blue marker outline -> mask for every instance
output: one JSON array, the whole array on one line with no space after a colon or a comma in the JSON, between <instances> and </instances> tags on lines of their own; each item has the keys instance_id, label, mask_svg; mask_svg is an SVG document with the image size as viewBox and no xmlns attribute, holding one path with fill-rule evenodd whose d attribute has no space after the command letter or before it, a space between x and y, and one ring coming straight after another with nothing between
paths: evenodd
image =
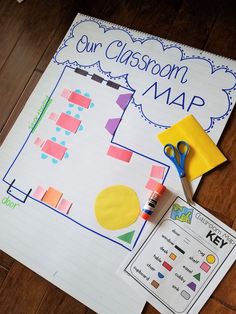
<instances>
[{"instance_id":1,"label":"blue marker outline","mask_svg":"<svg viewBox=\"0 0 236 314\"><path fill-rule=\"evenodd\" d=\"M29 195L14 185L11 187L24 195L24 196L28 195L27 197L34 201L51 209L55 212L63 216L89 231L90 231L104 238L113 242L130 251L134 248L138 240L146 225L147 221L144 222L137 236L131 249L125 245L98 232L82 224L74 219L43 202ZM19 151L16 155L13 161L10 165L2 179L3 182L10 186L12 182L8 182L6 178L22 152L31 136L33 133L34 128L40 120L42 115L44 115L44 112L47 108L47 103L51 98L64 74L67 68L74 70L76 69L72 67L67 65L63 69L46 103L34 126L30 131ZM114 142L113 139L116 133L114 133L110 142L119 146L127 149L143 157L153 161L161 164L165 166L167 170L165 175L162 181L163 184L170 170L170 166L147 156L131 149L130 148ZM134 93L134 90L119 85L123 88L130 91L130 92ZM125 110L122 112L121 119L125 113L125 111L128 107L130 103L130 100ZM23 201L11 194L10 195L15 198L19 201L23 203ZM89 77L93 75L88 74Z\"/></svg>"}]
</instances>

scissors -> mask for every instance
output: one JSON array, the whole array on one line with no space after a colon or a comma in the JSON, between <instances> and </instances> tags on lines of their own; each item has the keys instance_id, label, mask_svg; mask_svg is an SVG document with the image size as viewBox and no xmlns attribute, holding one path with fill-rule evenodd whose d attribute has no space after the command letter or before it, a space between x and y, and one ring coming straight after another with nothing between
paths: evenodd
<instances>
[{"instance_id":1,"label":"scissors","mask_svg":"<svg viewBox=\"0 0 236 314\"><path fill-rule=\"evenodd\" d=\"M167 157L173 162L179 174L184 192L187 202L191 205L195 203L192 201L192 193L189 182L188 181L186 177L185 168L185 161L188 153L190 149L190 147L188 143L184 141L179 141L176 147L171 144L166 144L164 148L164 152Z\"/></svg>"}]
</instances>

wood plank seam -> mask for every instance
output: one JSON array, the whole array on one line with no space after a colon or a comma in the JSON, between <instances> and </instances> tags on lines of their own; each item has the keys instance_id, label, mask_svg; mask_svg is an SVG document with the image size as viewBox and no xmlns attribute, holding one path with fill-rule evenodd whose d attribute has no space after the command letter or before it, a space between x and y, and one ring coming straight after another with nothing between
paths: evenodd
<instances>
[{"instance_id":1,"label":"wood plank seam","mask_svg":"<svg viewBox=\"0 0 236 314\"><path fill-rule=\"evenodd\" d=\"M221 13L222 7L223 9L223 5L220 1L220 5L218 2L219 7L218 8L218 12L215 17L214 21L212 25L211 30L208 35L203 47L203 51L204 50L206 49L207 52L207 49L208 48L206 48L209 41L209 39L212 32L213 34L214 30L214 29L216 25L216 23ZM222 138L222 135L221 136Z\"/></svg>"},{"instance_id":2,"label":"wood plank seam","mask_svg":"<svg viewBox=\"0 0 236 314\"><path fill-rule=\"evenodd\" d=\"M36 308L35 314L37 314L39 312L40 308L47 296L47 294L50 288L50 282L46 290L45 291L45 292L41 300L38 305L37 310Z\"/></svg>"},{"instance_id":3,"label":"wood plank seam","mask_svg":"<svg viewBox=\"0 0 236 314\"><path fill-rule=\"evenodd\" d=\"M168 36L174 24L181 9L183 2L183 0L181 4L182 5L180 5L178 10L175 16L172 20L170 24L170 26L166 37L168 40Z\"/></svg>"},{"instance_id":4,"label":"wood plank seam","mask_svg":"<svg viewBox=\"0 0 236 314\"><path fill-rule=\"evenodd\" d=\"M219 16L219 11L215 16L214 20L212 24L211 31L209 31L208 35L203 45L203 46L202 50L206 50L207 52L207 44L209 40L211 34L214 29L215 26Z\"/></svg>"},{"instance_id":5,"label":"wood plank seam","mask_svg":"<svg viewBox=\"0 0 236 314\"><path fill-rule=\"evenodd\" d=\"M2 265L0 263L0 268L6 270L8 272L10 270L8 269Z\"/></svg>"},{"instance_id":6,"label":"wood plank seam","mask_svg":"<svg viewBox=\"0 0 236 314\"><path fill-rule=\"evenodd\" d=\"M184 0L182 0L181 5L179 7L177 12L176 13L175 18L173 18L173 19L170 26L168 31L166 35L166 39L168 40L172 40L167 38L169 38L169 33L170 35L173 26L178 17L180 12L183 5Z\"/></svg>"},{"instance_id":7,"label":"wood plank seam","mask_svg":"<svg viewBox=\"0 0 236 314\"><path fill-rule=\"evenodd\" d=\"M10 273L10 270L14 267L15 263L17 263L17 261L14 261L10 268L8 269L7 270L7 274L3 281L2 282L0 286L0 290L1 292L1 288L4 284L8 277ZM1 266L2 268L6 269L5 267Z\"/></svg>"},{"instance_id":8,"label":"wood plank seam","mask_svg":"<svg viewBox=\"0 0 236 314\"><path fill-rule=\"evenodd\" d=\"M41 56L38 61L38 62L35 67L35 70L41 71L42 74L44 72L40 69L38 69L38 67L42 59L47 51L47 50L50 46L51 41L53 39L59 28L59 27L63 20L63 15L60 20L55 28L55 29L51 37L51 39L49 42L47 48L46 46Z\"/></svg>"},{"instance_id":9,"label":"wood plank seam","mask_svg":"<svg viewBox=\"0 0 236 314\"><path fill-rule=\"evenodd\" d=\"M22 30L22 31L19 35L19 36L15 42L15 44L13 45L11 50L10 50L8 55L5 59L1 67L0 68L0 72L1 72L7 62L9 57L10 57L19 41L21 37L24 32L24 30Z\"/></svg>"},{"instance_id":10,"label":"wood plank seam","mask_svg":"<svg viewBox=\"0 0 236 314\"><path fill-rule=\"evenodd\" d=\"M216 300L220 303L226 307L231 310L236 311L236 306L233 306L229 304L228 303L223 301L219 298L215 296L212 296L211 298Z\"/></svg>"},{"instance_id":11,"label":"wood plank seam","mask_svg":"<svg viewBox=\"0 0 236 314\"><path fill-rule=\"evenodd\" d=\"M16 102L15 103L13 108L5 123L0 131L0 147L2 143L7 135L14 124L19 115L23 109L25 105L25 102L23 105L20 101L20 100L24 93L27 88L28 85L34 74L35 73L42 73L39 69L39 71L35 69L31 74L19 96Z\"/></svg>"},{"instance_id":12,"label":"wood plank seam","mask_svg":"<svg viewBox=\"0 0 236 314\"><path fill-rule=\"evenodd\" d=\"M12 116L13 112L17 111L18 109L17 105L26 88L29 82L33 75L34 71L32 71L31 76L30 74L29 78L26 83L17 100L14 104L14 107L7 119L4 125L0 131L0 137L2 133L2 132L5 128L5 127L9 122L9 121ZM15 120L13 123L14 125ZM18 116L20 113L19 111L19 113Z\"/></svg>"}]
</instances>

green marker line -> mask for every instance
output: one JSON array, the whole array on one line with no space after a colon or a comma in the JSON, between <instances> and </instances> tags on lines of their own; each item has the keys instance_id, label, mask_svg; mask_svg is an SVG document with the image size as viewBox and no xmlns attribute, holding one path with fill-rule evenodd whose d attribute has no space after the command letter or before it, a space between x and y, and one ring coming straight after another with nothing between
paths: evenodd
<instances>
[{"instance_id":1,"label":"green marker line","mask_svg":"<svg viewBox=\"0 0 236 314\"><path fill-rule=\"evenodd\" d=\"M51 97L50 99L49 97L46 103L45 107L42 112L38 120L35 125L34 125L32 129L32 133L34 133L34 132L38 126L44 116L52 101Z\"/></svg>"}]
</instances>

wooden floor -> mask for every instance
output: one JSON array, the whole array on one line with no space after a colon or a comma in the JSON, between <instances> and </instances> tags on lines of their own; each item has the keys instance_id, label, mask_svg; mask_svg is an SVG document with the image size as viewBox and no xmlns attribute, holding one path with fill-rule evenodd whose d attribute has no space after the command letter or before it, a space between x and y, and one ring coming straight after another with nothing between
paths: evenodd
<instances>
[{"instance_id":1,"label":"wooden floor","mask_svg":"<svg viewBox=\"0 0 236 314\"><path fill-rule=\"evenodd\" d=\"M2 142L33 89L40 78L52 56L73 20L77 12L90 15L165 38L176 41L231 58L236 59L236 1L205 0L201 1L179 0L74 0L26 0L20 4L15 0L0 0L0 143ZM0 314L29 314L33 313L42 314L55 313L60 314L95 313L85 306L63 292L4 253L0 251ZM219 143L220 148L227 158L229 162L204 176L195 197L196 201L227 224L236 230L236 204L235 200L236 190L236 111L234 110ZM236 265L234 265L220 284L204 307L201 313L218 313L227 314L236 313ZM150 314L159 313L148 304L142 313Z\"/></svg>"}]
</instances>

